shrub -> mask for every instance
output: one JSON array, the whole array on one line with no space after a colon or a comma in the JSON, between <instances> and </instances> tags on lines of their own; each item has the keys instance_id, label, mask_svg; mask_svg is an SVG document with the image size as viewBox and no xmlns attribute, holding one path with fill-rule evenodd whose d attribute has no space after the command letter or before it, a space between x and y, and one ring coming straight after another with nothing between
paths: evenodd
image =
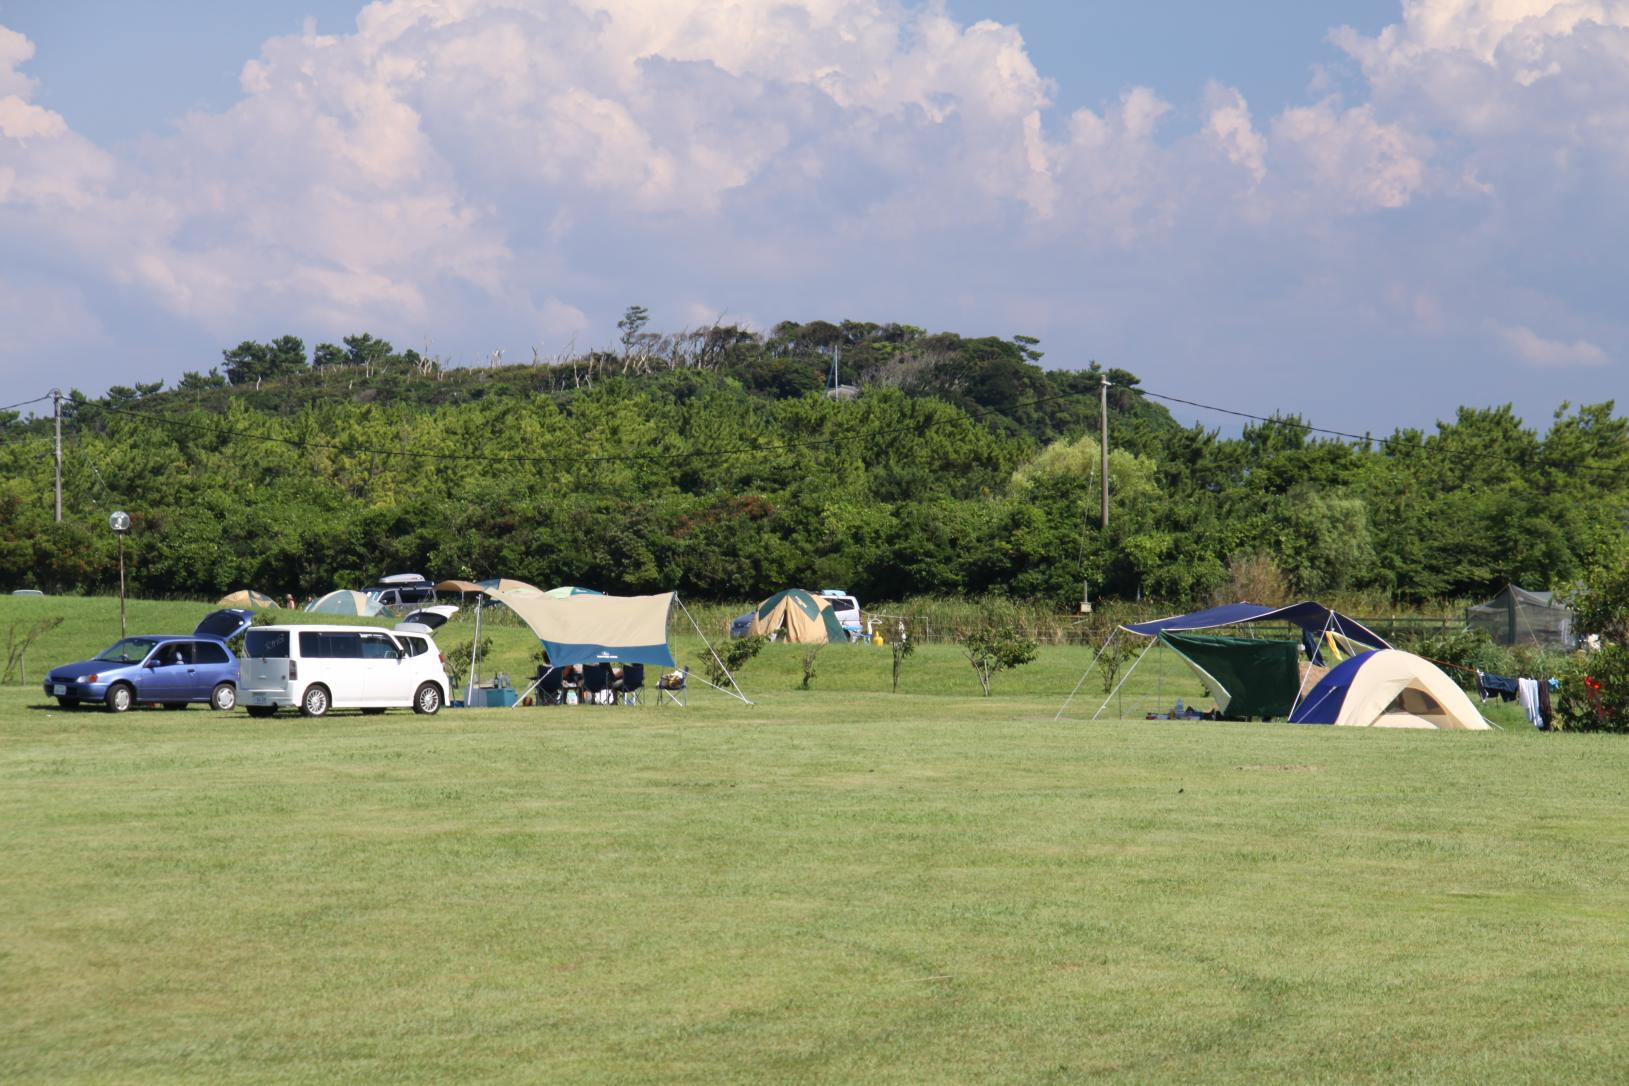
<instances>
[{"instance_id":1,"label":"shrub","mask_svg":"<svg viewBox=\"0 0 1629 1086\"><path fill-rule=\"evenodd\" d=\"M999 671L1013 669L1032 662L1038 653L1038 643L1024 636L1014 625L1004 625L994 629L974 632L965 635L958 641L978 678L985 697L990 696L990 679Z\"/></svg>"},{"instance_id":2,"label":"shrub","mask_svg":"<svg viewBox=\"0 0 1629 1086\"><path fill-rule=\"evenodd\" d=\"M892 661L892 691L897 694L901 675L903 661L914 653L914 642L903 637L891 643Z\"/></svg>"},{"instance_id":3,"label":"shrub","mask_svg":"<svg viewBox=\"0 0 1629 1086\"><path fill-rule=\"evenodd\" d=\"M472 644L461 642L443 651L445 669L453 689L457 690L463 688L465 676L471 671ZM492 639L483 635L474 647L474 658L477 662L489 654Z\"/></svg>"},{"instance_id":4,"label":"shrub","mask_svg":"<svg viewBox=\"0 0 1629 1086\"><path fill-rule=\"evenodd\" d=\"M801 657L802 675L800 689L809 690L816 675L816 660L824 644L816 644L805 649Z\"/></svg>"},{"instance_id":5,"label":"shrub","mask_svg":"<svg viewBox=\"0 0 1629 1086\"><path fill-rule=\"evenodd\" d=\"M752 635L730 640L706 655L703 660L703 670L707 679L716 686L725 686L729 681L730 675L738 671L761 651L767 640L763 635Z\"/></svg>"}]
</instances>

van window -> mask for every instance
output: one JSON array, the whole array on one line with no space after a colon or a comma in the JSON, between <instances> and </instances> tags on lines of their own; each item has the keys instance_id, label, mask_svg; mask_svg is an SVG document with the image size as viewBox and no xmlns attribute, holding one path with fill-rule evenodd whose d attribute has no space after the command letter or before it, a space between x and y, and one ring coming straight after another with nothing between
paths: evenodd
<instances>
[{"instance_id":1,"label":"van window","mask_svg":"<svg viewBox=\"0 0 1629 1086\"><path fill-rule=\"evenodd\" d=\"M196 642L194 646L195 662L199 664L224 664L230 662L226 651L222 646L206 642Z\"/></svg>"},{"instance_id":2,"label":"van window","mask_svg":"<svg viewBox=\"0 0 1629 1086\"><path fill-rule=\"evenodd\" d=\"M289 632L285 630L251 629L246 635L246 655L256 658L288 658L290 645Z\"/></svg>"},{"instance_id":3,"label":"van window","mask_svg":"<svg viewBox=\"0 0 1629 1086\"><path fill-rule=\"evenodd\" d=\"M358 659L362 656L361 638L358 633L338 632L318 632L302 631L299 635L300 654L302 658Z\"/></svg>"},{"instance_id":4,"label":"van window","mask_svg":"<svg viewBox=\"0 0 1629 1086\"><path fill-rule=\"evenodd\" d=\"M428 643L424 638L412 636L400 636L400 640L403 644L409 657L422 655L428 651Z\"/></svg>"},{"instance_id":5,"label":"van window","mask_svg":"<svg viewBox=\"0 0 1629 1086\"><path fill-rule=\"evenodd\" d=\"M361 656L366 659L396 659L397 647L387 635L372 633L364 633L359 635L361 644Z\"/></svg>"}]
</instances>

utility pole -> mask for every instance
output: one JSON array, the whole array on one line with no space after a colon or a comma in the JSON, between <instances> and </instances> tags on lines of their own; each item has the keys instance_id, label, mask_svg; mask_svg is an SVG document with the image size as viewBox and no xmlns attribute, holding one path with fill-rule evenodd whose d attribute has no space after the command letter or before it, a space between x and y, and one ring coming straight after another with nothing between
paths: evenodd
<instances>
[{"instance_id":1,"label":"utility pole","mask_svg":"<svg viewBox=\"0 0 1629 1086\"><path fill-rule=\"evenodd\" d=\"M62 455L61 432L61 389L53 389L52 393L55 424L55 522L62 522Z\"/></svg>"},{"instance_id":2,"label":"utility pole","mask_svg":"<svg viewBox=\"0 0 1629 1086\"><path fill-rule=\"evenodd\" d=\"M1107 394L1109 384L1106 375L1100 375L1100 467L1102 483L1101 508L1101 516L1102 528L1106 531L1109 526L1109 448Z\"/></svg>"}]
</instances>

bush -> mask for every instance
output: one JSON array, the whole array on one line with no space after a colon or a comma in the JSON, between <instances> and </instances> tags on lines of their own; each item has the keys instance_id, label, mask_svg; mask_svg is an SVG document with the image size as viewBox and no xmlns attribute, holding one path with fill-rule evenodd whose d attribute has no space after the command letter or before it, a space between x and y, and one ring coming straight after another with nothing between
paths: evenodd
<instances>
[{"instance_id":1,"label":"bush","mask_svg":"<svg viewBox=\"0 0 1629 1086\"><path fill-rule=\"evenodd\" d=\"M461 642L443 651L445 669L453 690L463 689L465 676L470 672L472 647L470 643ZM474 647L474 657L477 662L489 654L491 647L491 637L482 636Z\"/></svg>"},{"instance_id":2,"label":"bush","mask_svg":"<svg viewBox=\"0 0 1629 1086\"><path fill-rule=\"evenodd\" d=\"M824 644L816 644L805 649L801 657L802 675L800 689L809 690L816 675L816 662L820 651L824 648Z\"/></svg>"},{"instance_id":3,"label":"bush","mask_svg":"<svg viewBox=\"0 0 1629 1086\"><path fill-rule=\"evenodd\" d=\"M980 682L985 697L990 696L990 679L999 671L1013 669L1032 662L1038 653L1038 643L1024 636L1014 625L1004 625L993 630L977 631L965 635L958 640Z\"/></svg>"},{"instance_id":4,"label":"bush","mask_svg":"<svg viewBox=\"0 0 1629 1086\"><path fill-rule=\"evenodd\" d=\"M892 663L892 690L894 694L898 692L900 679L904 660L914 653L914 642L903 637L891 643Z\"/></svg>"},{"instance_id":5,"label":"bush","mask_svg":"<svg viewBox=\"0 0 1629 1086\"><path fill-rule=\"evenodd\" d=\"M730 675L738 671L761 651L767 640L763 635L752 635L737 639L732 639L705 656L703 660L703 670L707 679L716 686L724 687L729 681Z\"/></svg>"},{"instance_id":6,"label":"bush","mask_svg":"<svg viewBox=\"0 0 1629 1086\"><path fill-rule=\"evenodd\" d=\"M1629 731L1629 540L1620 540L1603 555L1570 595L1578 630L1601 635L1601 650L1577 655L1562 684L1559 715L1563 727L1584 730Z\"/></svg>"}]
</instances>

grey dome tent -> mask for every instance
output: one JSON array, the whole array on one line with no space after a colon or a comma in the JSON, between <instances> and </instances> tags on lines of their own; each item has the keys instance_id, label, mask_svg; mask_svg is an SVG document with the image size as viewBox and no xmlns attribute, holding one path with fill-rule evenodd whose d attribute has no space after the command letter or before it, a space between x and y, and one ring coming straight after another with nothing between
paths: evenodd
<instances>
[{"instance_id":1,"label":"grey dome tent","mask_svg":"<svg viewBox=\"0 0 1629 1086\"><path fill-rule=\"evenodd\" d=\"M1552 592L1532 592L1513 585L1508 585L1488 601L1465 609L1466 627L1486 631L1496 644L1508 646L1524 644L1569 650L1577 646L1572 626L1573 614L1570 608L1556 601Z\"/></svg>"}]
</instances>

